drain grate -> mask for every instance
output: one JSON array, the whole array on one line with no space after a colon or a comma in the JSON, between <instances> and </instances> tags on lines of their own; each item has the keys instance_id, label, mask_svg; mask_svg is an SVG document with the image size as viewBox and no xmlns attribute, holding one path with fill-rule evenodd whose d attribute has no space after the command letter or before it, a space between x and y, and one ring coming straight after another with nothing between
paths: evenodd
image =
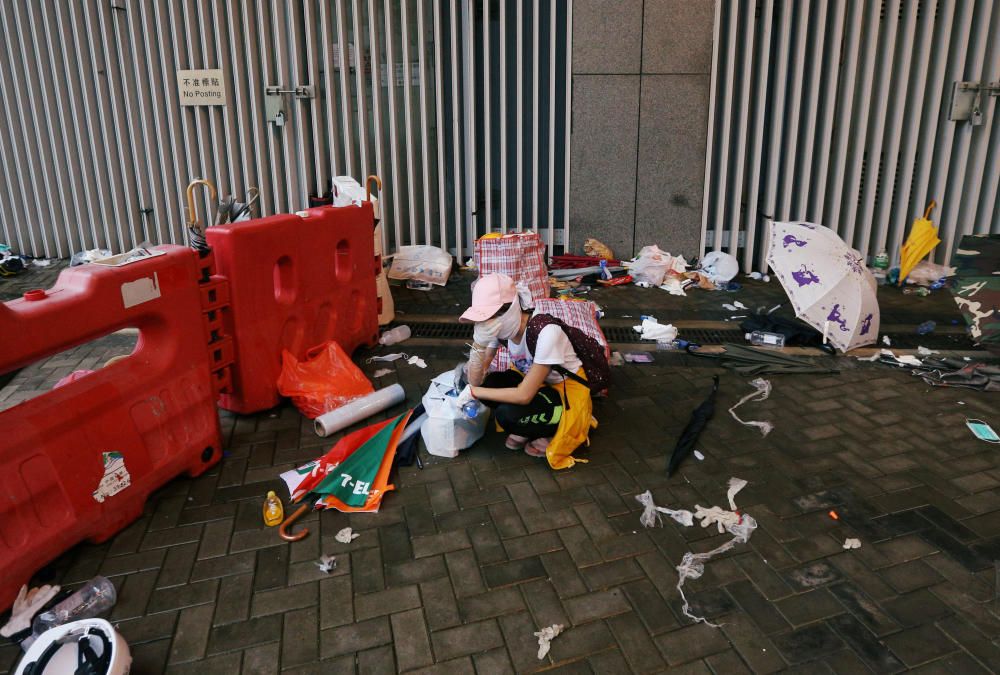
<instances>
[{"instance_id":1,"label":"drain grate","mask_svg":"<svg viewBox=\"0 0 1000 675\"><path fill-rule=\"evenodd\" d=\"M968 335L963 333L933 333L921 336L915 333L888 333L893 348L912 349L922 346L933 349L950 350L971 350L975 348ZM473 332L473 324L442 322L406 322L415 338L471 341ZM736 327L732 329L681 329L680 336L685 340L702 345L717 345L725 343L744 343L744 332ZM611 343L639 344L643 342L631 327L602 327L607 340Z\"/></svg>"},{"instance_id":2,"label":"drain grate","mask_svg":"<svg viewBox=\"0 0 1000 675\"><path fill-rule=\"evenodd\" d=\"M472 339L473 331L473 325L466 323L422 322L405 323L410 327L413 337L419 338L436 339L458 339L467 341Z\"/></svg>"}]
</instances>

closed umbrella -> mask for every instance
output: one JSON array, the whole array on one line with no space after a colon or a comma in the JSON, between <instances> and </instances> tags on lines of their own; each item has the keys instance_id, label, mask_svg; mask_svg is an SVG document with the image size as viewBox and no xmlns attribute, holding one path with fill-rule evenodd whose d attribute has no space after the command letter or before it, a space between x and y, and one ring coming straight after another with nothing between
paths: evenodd
<instances>
[{"instance_id":1,"label":"closed umbrella","mask_svg":"<svg viewBox=\"0 0 1000 675\"><path fill-rule=\"evenodd\" d=\"M899 285L903 285L905 279L917 264L921 260L940 242L937 230L930 220L931 211L935 208L936 202L932 200L928 205L922 218L915 219L911 227L910 233L901 250Z\"/></svg>"},{"instance_id":2,"label":"closed umbrella","mask_svg":"<svg viewBox=\"0 0 1000 675\"><path fill-rule=\"evenodd\" d=\"M865 266L861 254L845 244L835 232L824 226L802 222L774 222L771 228L768 257L768 263L783 286L796 312L796 316L823 333L836 348L844 352L861 346L875 343L878 335L880 318L875 279Z\"/></svg>"},{"instance_id":3,"label":"closed umbrella","mask_svg":"<svg viewBox=\"0 0 1000 675\"><path fill-rule=\"evenodd\" d=\"M378 510L382 497L393 488L388 482L397 446L411 413L409 411L394 418L365 427L345 436L325 455L300 467L280 474L288 487L293 504L307 499L314 500L313 508L318 509L332 508L346 512L374 512ZM305 503L281 525L281 537L291 541L302 538L309 530L300 531L294 535L287 534L286 529L309 508Z\"/></svg>"},{"instance_id":4,"label":"closed umbrella","mask_svg":"<svg viewBox=\"0 0 1000 675\"><path fill-rule=\"evenodd\" d=\"M690 420L683 430L669 459L667 473L671 477L682 461L692 453L695 445L701 433L715 412L715 400L718 389L719 381L718 376L713 376L713 387L709 395L692 413Z\"/></svg>"}]
</instances>

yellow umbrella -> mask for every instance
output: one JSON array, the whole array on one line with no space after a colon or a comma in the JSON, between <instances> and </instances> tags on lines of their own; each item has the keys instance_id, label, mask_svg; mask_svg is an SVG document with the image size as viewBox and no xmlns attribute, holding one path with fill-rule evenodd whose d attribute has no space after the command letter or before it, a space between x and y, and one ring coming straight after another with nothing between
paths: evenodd
<instances>
[{"instance_id":1,"label":"yellow umbrella","mask_svg":"<svg viewBox=\"0 0 1000 675\"><path fill-rule=\"evenodd\" d=\"M937 235L937 230L933 225L930 219L931 210L936 207L936 203L933 199L928 205L923 217L914 220L910 233L901 250L901 255L899 279L899 285L902 286L907 276L917 264L921 260L941 241Z\"/></svg>"}]
</instances>

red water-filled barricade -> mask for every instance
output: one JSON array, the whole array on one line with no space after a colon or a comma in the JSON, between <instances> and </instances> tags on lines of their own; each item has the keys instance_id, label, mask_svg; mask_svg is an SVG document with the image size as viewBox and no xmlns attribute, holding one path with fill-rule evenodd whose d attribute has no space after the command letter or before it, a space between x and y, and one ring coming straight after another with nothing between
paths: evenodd
<instances>
[{"instance_id":1,"label":"red water-filled barricade","mask_svg":"<svg viewBox=\"0 0 1000 675\"><path fill-rule=\"evenodd\" d=\"M150 493L181 473L197 475L219 460L222 445L215 397L227 378L225 365L232 349L221 327L226 297L224 280L208 281L203 260L193 250L175 245L152 248L153 256L118 266L94 264L64 270L52 288L0 305L0 373L5 373L123 329L136 328L140 337L132 354L5 411L0 414L0 607L9 607L20 585L58 554L81 540L102 541L139 516Z\"/></svg>"},{"instance_id":2,"label":"red water-filled barricade","mask_svg":"<svg viewBox=\"0 0 1000 675\"><path fill-rule=\"evenodd\" d=\"M378 336L378 305L375 281L382 262L374 256L372 204L366 201L360 206L310 208L297 214L286 214L209 228L205 235L215 257L218 275L228 280L230 299L228 333L232 336L235 354L230 392L223 391L218 403L225 409L248 414L276 406L280 399L276 384L281 368L281 355L284 348L301 360L312 347L334 339L348 354L362 344L375 344Z\"/></svg>"}]
</instances>

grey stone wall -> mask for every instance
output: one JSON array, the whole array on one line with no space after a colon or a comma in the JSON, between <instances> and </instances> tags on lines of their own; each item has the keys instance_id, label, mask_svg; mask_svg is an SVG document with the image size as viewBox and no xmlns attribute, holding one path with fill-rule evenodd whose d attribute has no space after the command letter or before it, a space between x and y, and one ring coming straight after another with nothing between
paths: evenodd
<instances>
[{"instance_id":1,"label":"grey stone wall","mask_svg":"<svg viewBox=\"0 0 1000 675\"><path fill-rule=\"evenodd\" d=\"M713 0L574 0L573 98L570 224L571 249L579 252L586 237L595 237L610 245L618 256L629 256L645 245L655 243L665 250L689 256L696 255L700 237L711 70L714 11Z\"/></svg>"}]
</instances>

